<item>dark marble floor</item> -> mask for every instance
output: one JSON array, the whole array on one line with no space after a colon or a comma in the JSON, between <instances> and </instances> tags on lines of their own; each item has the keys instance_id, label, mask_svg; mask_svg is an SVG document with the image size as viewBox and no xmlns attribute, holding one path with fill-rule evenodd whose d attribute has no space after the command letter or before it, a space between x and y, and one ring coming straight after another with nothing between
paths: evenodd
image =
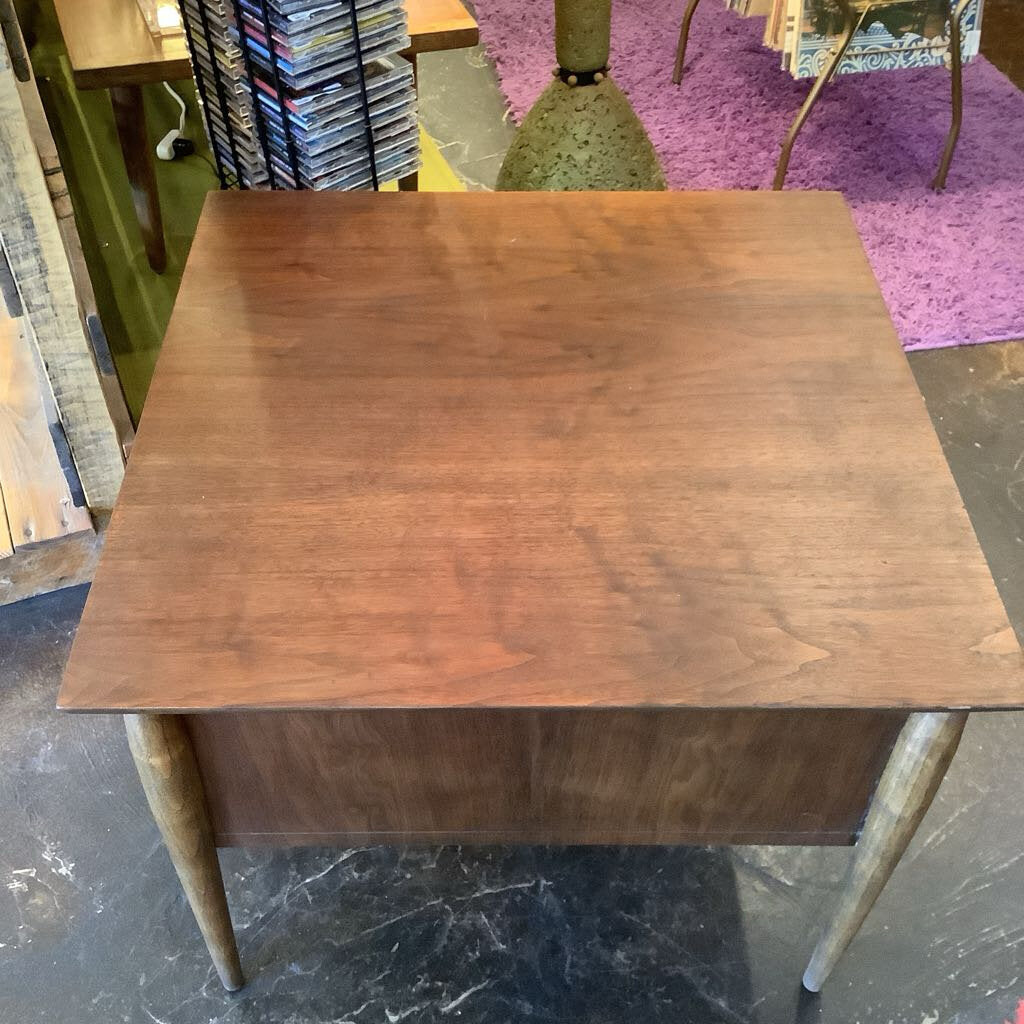
<instances>
[{"instance_id":1,"label":"dark marble floor","mask_svg":"<svg viewBox=\"0 0 1024 1024\"><path fill-rule=\"evenodd\" d=\"M42 1021L64 1024L242 1022L370 1024L445 1022L608 1024L630 1021L877 1024L1003 1024L1024 997L1024 714L975 715L940 793L906 858L821 997L802 995L798 981L849 855L843 848L613 849L483 848L223 851L222 862L249 985L235 996L220 990L134 775L119 722L103 716L60 716L51 709L85 594L73 589L0 611L0 1024ZM1024 344L1009 344L917 354L910 361L1018 633L1024 622ZM510 134L492 76L478 50L423 58L421 73L424 121L470 188L491 185ZM1016 17L1021 0L992 0Z\"/></svg>"}]
</instances>

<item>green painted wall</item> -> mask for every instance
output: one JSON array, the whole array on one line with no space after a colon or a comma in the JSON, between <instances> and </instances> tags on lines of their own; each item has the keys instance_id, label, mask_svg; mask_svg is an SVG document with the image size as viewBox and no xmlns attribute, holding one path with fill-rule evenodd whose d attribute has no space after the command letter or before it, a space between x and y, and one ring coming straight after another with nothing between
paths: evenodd
<instances>
[{"instance_id":1,"label":"green painted wall","mask_svg":"<svg viewBox=\"0 0 1024 1024\"><path fill-rule=\"evenodd\" d=\"M138 419L180 281L180 277L206 192L219 186L216 175L204 158L209 156L191 80L173 84L188 106L187 135L197 143L199 154L170 163L156 161L168 256L167 270L160 276L148 267L132 205L107 91L75 89L51 0L19 1L18 9L44 103L59 150L75 208L79 230L101 316L133 418ZM143 87L150 139L153 145L178 121L179 108L161 85Z\"/></svg>"}]
</instances>

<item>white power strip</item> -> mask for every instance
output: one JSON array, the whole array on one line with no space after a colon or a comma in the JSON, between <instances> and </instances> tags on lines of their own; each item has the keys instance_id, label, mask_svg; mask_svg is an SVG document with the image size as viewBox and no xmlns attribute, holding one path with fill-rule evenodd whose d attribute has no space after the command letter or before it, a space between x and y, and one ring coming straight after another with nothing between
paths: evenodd
<instances>
[{"instance_id":1,"label":"white power strip","mask_svg":"<svg viewBox=\"0 0 1024 1024\"><path fill-rule=\"evenodd\" d=\"M160 160L170 161L175 159L177 154L174 152L173 144L175 140L182 137L182 132L178 129L172 129L159 141L156 147L156 154Z\"/></svg>"}]
</instances>

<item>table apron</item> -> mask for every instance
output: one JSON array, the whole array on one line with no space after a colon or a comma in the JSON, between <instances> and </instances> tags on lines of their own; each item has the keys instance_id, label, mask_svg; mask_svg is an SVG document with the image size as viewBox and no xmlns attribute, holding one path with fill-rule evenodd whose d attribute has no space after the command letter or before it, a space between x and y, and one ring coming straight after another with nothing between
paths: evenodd
<instances>
[{"instance_id":1,"label":"table apron","mask_svg":"<svg viewBox=\"0 0 1024 1024\"><path fill-rule=\"evenodd\" d=\"M833 710L496 710L492 709L216 713L186 716L218 845L358 845L366 843L735 844L848 844L854 842L876 783L907 714L895 711Z\"/></svg>"}]
</instances>

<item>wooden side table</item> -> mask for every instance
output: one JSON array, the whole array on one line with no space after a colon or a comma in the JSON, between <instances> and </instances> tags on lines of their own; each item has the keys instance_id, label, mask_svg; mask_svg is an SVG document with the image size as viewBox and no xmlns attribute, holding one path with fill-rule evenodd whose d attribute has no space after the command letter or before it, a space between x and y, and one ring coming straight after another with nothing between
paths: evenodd
<instances>
[{"instance_id":1,"label":"wooden side table","mask_svg":"<svg viewBox=\"0 0 1024 1024\"><path fill-rule=\"evenodd\" d=\"M657 843L857 843L845 888L804 980L817 990L890 874L952 758L968 710L1024 706L1024 663L841 197L822 193L403 194L213 193L207 200L107 541L58 699L61 709L125 714L131 747L153 810L225 986L243 984L215 849L219 845L394 842Z\"/></svg>"},{"instance_id":2,"label":"wooden side table","mask_svg":"<svg viewBox=\"0 0 1024 1024\"><path fill-rule=\"evenodd\" d=\"M108 88L136 215L149 265L160 274L166 267L165 239L151 145L146 125L142 85L191 78L191 67L183 35L156 37L150 32L135 0L53 0L69 58L74 84L79 89Z\"/></svg>"},{"instance_id":3,"label":"wooden side table","mask_svg":"<svg viewBox=\"0 0 1024 1024\"><path fill-rule=\"evenodd\" d=\"M166 250L152 146L146 126L141 85L192 78L192 71L184 35L157 37L151 34L135 0L53 0L77 89L107 88L110 93L116 127L148 262L153 270L160 274L166 267ZM459 0L406 0L411 46L402 54L413 63L415 73L418 54L473 46L480 40L476 22ZM419 176L411 175L401 181L401 188L416 190Z\"/></svg>"}]
</instances>

